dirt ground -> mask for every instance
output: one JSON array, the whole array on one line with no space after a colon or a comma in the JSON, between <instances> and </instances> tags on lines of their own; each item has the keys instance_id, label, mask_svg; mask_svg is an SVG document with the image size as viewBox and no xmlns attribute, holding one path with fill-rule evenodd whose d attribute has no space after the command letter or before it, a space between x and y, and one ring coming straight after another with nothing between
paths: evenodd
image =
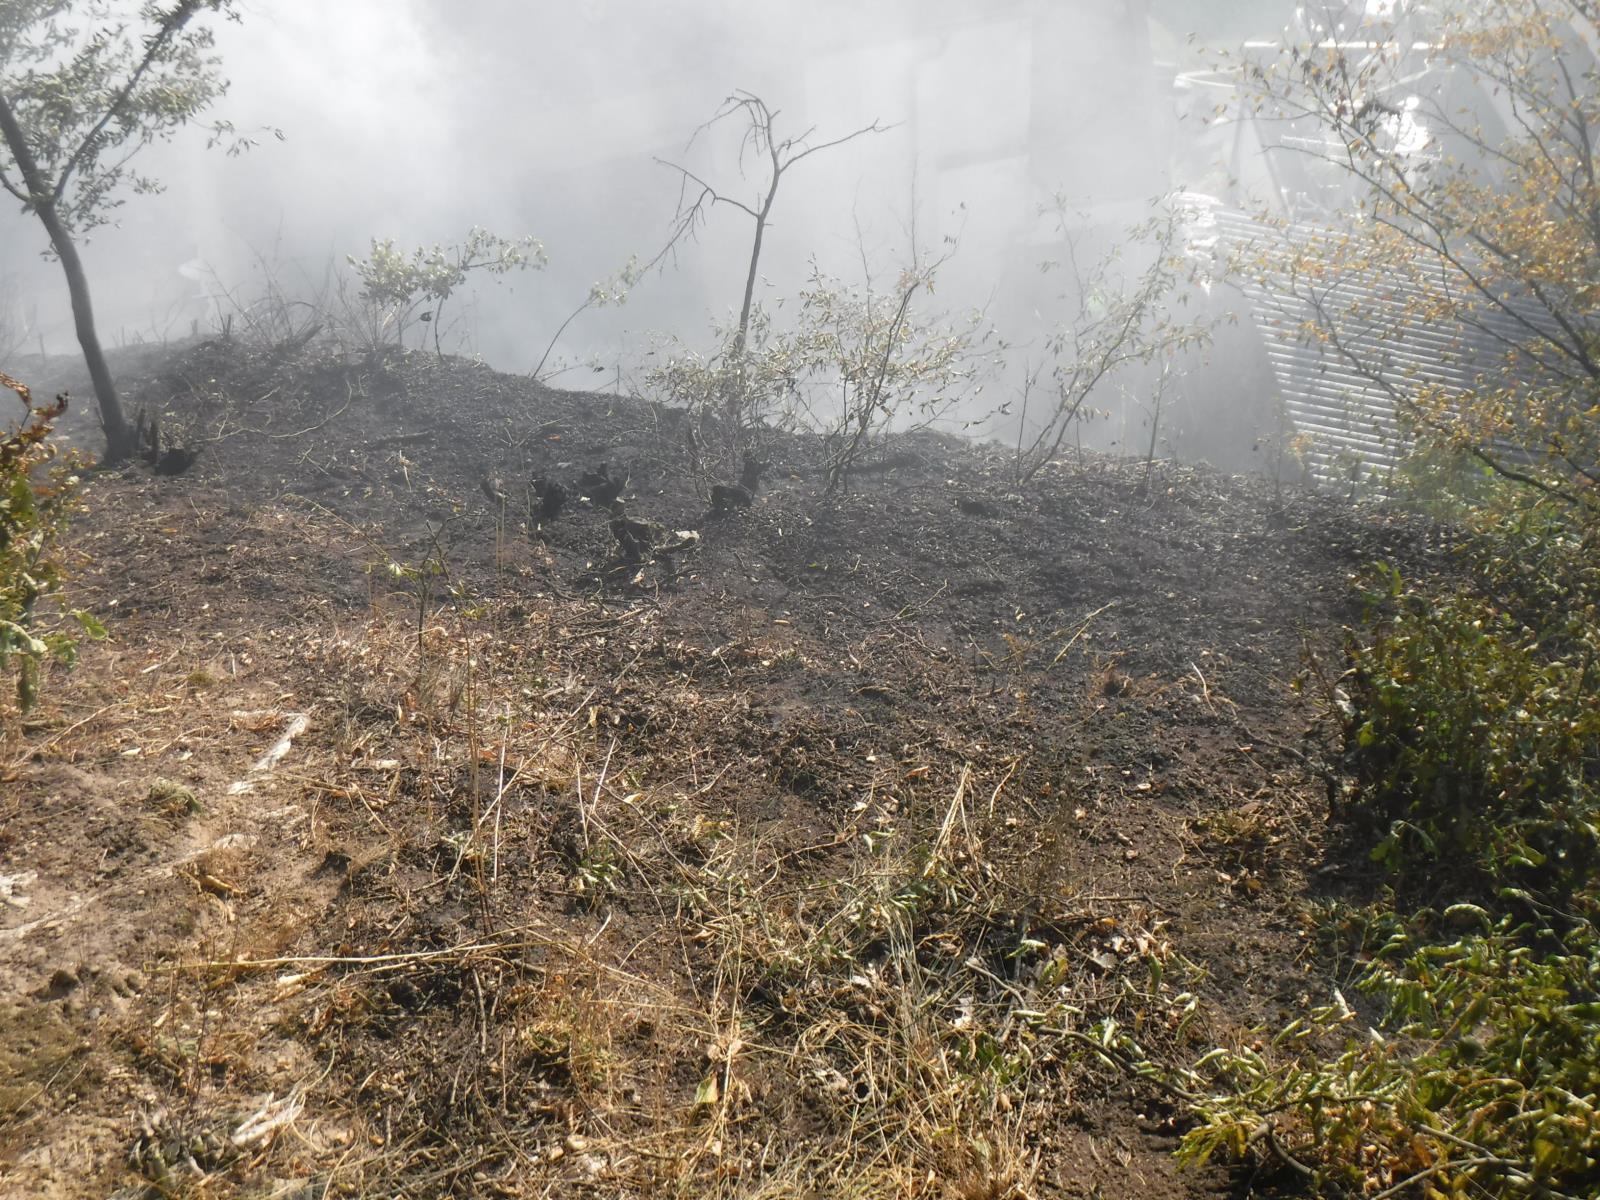
<instances>
[{"instance_id":1,"label":"dirt ground","mask_svg":"<svg viewBox=\"0 0 1600 1200\"><path fill-rule=\"evenodd\" d=\"M1314 905L1360 881L1330 844L1331 731L1314 697L1340 669L1341 628L1360 615L1352 575L1378 559L1421 573L1441 560L1431 531L1395 513L1187 467L1069 458L1019 487L1003 450L925 433L889 445L839 498L825 497L819 447L800 438L769 438L770 469L750 508L710 514L688 419L637 399L571 394L421 353L373 367L209 343L124 363L124 388L202 455L189 473L163 479L138 466L91 475L70 544L73 598L111 629L25 720L9 715L0 756L0 1194L7 1196L1043 1196L1171 1198L1268 1191L1291 1183L1175 1164L1185 1108L1133 1060L1181 1062L1276 1027L1343 980L1315 937ZM577 499L576 478L604 461L668 550L621 562L606 513ZM530 480L563 481L570 501L541 528ZM92 419L79 407L75 435L92 445Z\"/></svg>"}]
</instances>

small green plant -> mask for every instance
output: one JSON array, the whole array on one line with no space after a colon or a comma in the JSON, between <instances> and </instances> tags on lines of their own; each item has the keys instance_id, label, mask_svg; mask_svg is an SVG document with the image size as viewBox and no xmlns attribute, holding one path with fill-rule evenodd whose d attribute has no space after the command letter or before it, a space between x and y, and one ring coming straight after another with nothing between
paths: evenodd
<instances>
[{"instance_id":1,"label":"small green plant","mask_svg":"<svg viewBox=\"0 0 1600 1200\"><path fill-rule=\"evenodd\" d=\"M596 841L580 857L570 882L571 892L590 910L599 905L616 890L623 877L623 871L610 844L604 841Z\"/></svg>"},{"instance_id":2,"label":"small green plant","mask_svg":"<svg viewBox=\"0 0 1600 1200\"><path fill-rule=\"evenodd\" d=\"M451 526L463 517L465 511L455 505L452 514L440 523L428 525L427 551L415 559L399 559L368 537L368 544L382 556L383 562L368 564L369 577L381 573L395 581L404 583L415 598L417 611L415 632L418 650L424 660L426 623L434 601L442 591L463 604L469 599L464 585L452 580L449 563L452 546L448 536Z\"/></svg>"},{"instance_id":3,"label":"small green plant","mask_svg":"<svg viewBox=\"0 0 1600 1200\"><path fill-rule=\"evenodd\" d=\"M547 261L542 245L532 237L508 239L474 226L462 241L405 251L397 248L393 239L373 239L369 256L363 259L352 256L348 259L362 286L362 297L377 308L376 332L380 339L393 339L387 344L402 347L413 322L432 326L434 349L442 357L442 312L446 304L474 273L498 278L517 271L541 268Z\"/></svg>"},{"instance_id":4,"label":"small green plant","mask_svg":"<svg viewBox=\"0 0 1600 1200\"><path fill-rule=\"evenodd\" d=\"M556 346L568 328L583 313L593 308L619 307L626 304L633 288L637 286L648 271L655 267L672 248L670 244L656 258L642 265L636 256L630 256L627 262L612 275L593 284L587 296L562 322L551 337L542 355L529 373L530 378L544 380L544 368Z\"/></svg>"},{"instance_id":5,"label":"small green plant","mask_svg":"<svg viewBox=\"0 0 1600 1200\"><path fill-rule=\"evenodd\" d=\"M78 484L72 457L52 464L57 452L46 441L56 419L65 411L67 400L64 395L48 406L35 406L27 386L1 374L0 383L17 393L26 412L18 428L0 437L0 669L15 669L18 705L25 712L37 704L42 670L47 661L73 662L78 643L67 626L40 627L39 603L61 589L63 572L56 552L59 539L72 509ZM69 614L83 634L93 638L104 637L105 629L89 613L76 609Z\"/></svg>"},{"instance_id":6,"label":"small green plant","mask_svg":"<svg viewBox=\"0 0 1600 1200\"><path fill-rule=\"evenodd\" d=\"M178 782L159 777L151 781L145 797L145 806L156 814L173 819L181 819L197 815L203 811L196 793L190 788Z\"/></svg>"}]
</instances>

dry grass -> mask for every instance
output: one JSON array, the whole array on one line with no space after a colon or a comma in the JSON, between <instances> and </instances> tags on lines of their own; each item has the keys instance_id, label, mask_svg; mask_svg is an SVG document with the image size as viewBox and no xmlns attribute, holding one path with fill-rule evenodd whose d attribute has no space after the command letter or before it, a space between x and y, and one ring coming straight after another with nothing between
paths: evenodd
<instances>
[{"instance_id":1,"label":"dry grass","mask_svg":"<svg viewBox=\"0 0 1600 1200\"><path fill-rule=\"evenodd\" d=\"M202 1151L151 1159L160 1131L139 1130L140 1168L166 1194L229 1194L249 1178L313 1178L335 1195L554 1194L750 1197L1024 1197L1038 1194L1039 1129L1057 1121L1087 1077L1120 1077L1127 1030L1148 1043L1182 1039L1186 1005L1165 981L1175 958L1150 915L1037 894L1027 885L1028 801L1007 791L1017 764L908 760L863 771L863 802L810 844L786 847L723 800L720 784L734 765L702 762L689 734L706 713L688 684L622 701L612 680L594 680L584 651L593 638L639 636L650 613L553 612L511 640L490 636L484 614L437 613L416 637L413 613L379 604L366 627L338 630L322 649L342 709L320 719L335 735L304 783L314 808L311 841L343 875L338 898L280 954L196 956L171 970L202 998L173 997L139 1053L192 1110L242 1109L240 1088L264 1053L300 1058L292 1111L245 1152L213 1153L191 1118L162 1117ZM658 736L647 759L629 748L628 721L680 722L685 737Z\"/></svg>"},{"instance_id":2,"label":"dry grass","mask_svg":"<svg viewBox=\"0 0 1600 1200\"><path fill-rule=\"evenodd\" d=\"M1215 1187L1169 1177L1170 1096L1133 1067L1190 1037L1192 976L1168 935L1218 972L1205 994L1242 1022L1266 1018L1300 972L1301 938L1268 908L1292 900L1302 837L1273 807L1305 798L1304 754L1242 730L1295 740L1266 688L1245 714L1224 694L1244 678L1222 649L1266 678L1299 650L1274 614L1331 611L1323 586L1370 537L1305 505L1281 532L1242 488L1191 481L1154 496L1109 465L1052 479L990 521L951 501L1004 487L994 456L926 445L846 505L819 504L805 473L819 461L801 444L753 511L719 524L671 567L608 576L606 517L579 505L548 531L524 505L528 478L636 458L639 511L677 524L704 511L682 474L682 430L622 398L591 404L422 356L356 367L311 345L302 357L213 345L179 357L143 390L157 404L203 412L208 451L195 477L168 484L100 477L76 538L85 564L73 601L113 616L113 634L16 734L0 731L0 841L37 888L1 935L27 959L14 994L72 972L47 1074L28 1078L22 1125L0 1116L0 1171L55 1172L52 1199L136 1187L203 1196L1018 1196L1118 1190L1168 1198ZM113 998L80 964L146 980ZM477 502L482 471L497 471L512 504ZM100 1174L66 1182L83 1141Z\"/></svg>"},{"instance_id":3,"label":"dry grass","mask_svg":"<svg viewBox=\"0 0 1600 1200\"><path fill-rule=\"evenodd\" d=\"M45 749L80 758L89 742L185 749L249 785L230 817L188 784L154 778L138 806L176 836L217 818L200 848L167 865L198 908L194 937L151 965L152 984L116 1031L121 1073L137 1098L125 1154L152 1196L549 1196L1023 1198L1043 1192L1050 1135L1089 1093L1133 1085L1157 1108L1160 1090L1130 1077L1138 1051L1176 1047L1186 1040L1195 1005L1170 980L1190 970L1165 939L1157 911L1135 898L1082 898L1040 869L1048 814L1023 789L1017 760L914 745L855 764L854 802L812 812L811 824L769 820L750 796L773 790L768 763L712 736L744 703L736 691L697 685L696 663L783 657L760 643L702 651L666 639L649 604L622 609L569 599L513 616L509 600L426 610L402 591L282 652L315 668L275 688L262 634L249 668L200 642L175 643L138 668L138 691L110 697L88 727L64 726ZM265 808L305 866L289 871L246 839L205 844L230 818ZM265 770L236 747L268 745L307 717L288 758Z\"/></svg>"}]
</instances>

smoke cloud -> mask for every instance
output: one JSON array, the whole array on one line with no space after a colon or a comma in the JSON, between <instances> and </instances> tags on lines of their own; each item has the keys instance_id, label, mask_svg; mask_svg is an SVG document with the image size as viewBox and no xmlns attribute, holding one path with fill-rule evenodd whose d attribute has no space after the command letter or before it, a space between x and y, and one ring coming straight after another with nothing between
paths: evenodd
<instances>
[{"instance_id":1,"label":"smoke cloud","mask_svg":"<svg viewBox=\"0 0 1600 1200\"><path fill-rule=\"evenodd\" d=\"M311 290L377 236L406 246L457 240L472 226L544 241L549 267L475 288L448 338L504 370L529 370L565 316L633 254L649 259L669 235L681 180L655 160L679 162L732 196L753 201L764 176L748 158L741 178L736 122L691 137L735 88L757 93L779 112L779 133L829 139L877 122L893 127L807 159L785 181L762 262L763 298L775 302L817 268L848 278L892 270L957 238L960 248L941 276L940 300L953 308L983 307L1015 339L1048 316L1051 286L1039 284L1037 267L1052 235L1037 210L1059 192L1105 229L1137 220L1149 198L1169 187L1174 125L1169 56L1182 43L1184 6L1125 0L920 0L739 2L728 0L590 0L558 5L511 0L249 0L238 23L219 25L217 49L232 89L215 110L259 143L237 158L207 149L200 129L149 150L142 165L167 183L163 195L130 197L114 226L98 231L84 250L107 344L185 336L213 328L230 301L248 301L266 271L291 290ZM660 332L705 347L711 326L737 307L748 257L750 222L725 206L621 307L584 313L556 355L615 369ZM63 353L74 347L57 266L41 261L38 222L9 212L0 217L0 270L35 343ZM588 372L575 369L560 382L588 387Z\"/></svg>"}]
</instances>

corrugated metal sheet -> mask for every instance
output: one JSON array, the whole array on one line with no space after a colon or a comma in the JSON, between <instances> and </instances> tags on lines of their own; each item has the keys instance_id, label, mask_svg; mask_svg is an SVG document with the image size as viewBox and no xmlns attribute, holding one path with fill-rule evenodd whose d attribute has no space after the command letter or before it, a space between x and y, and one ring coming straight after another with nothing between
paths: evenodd
<instances>
[{"instance_id":1,"label":"corrugated metal sheet","mask_svg":"<svg viewBox=\"0 0 1600 1200\"><path fill-rule=\"evenodd\" d=\"M1317 314L1309 302L1298 298L1286 271L1296 251L1323 242L1330 251L1340 244L1334 231L1305 225L1269 225L1243 212L1217 207L1199 216L1202 226L1214 223L1219 254L1251 247L1263 269L1255 277L1229 281L1242 293L1267 351L1287 427L1311 476L1325 484L1386 477L1409 447L1409 439L1396 410L1395 398L1373 376L1387 380L1403 394L1421 387L1439 388L1452 397L1469 395L1483 378L1497 372L1508 348L1530 340L1530 316L1487 310L1469 326L1442 327L1420 324L1415 320L1416 286L1352 263L1317 284L1321 312L1345 351L1318 343L1308 332ZM1414 267L1420 279L1435 270L1441 287L1449 283L1442 270L1420 256ZM1284 273L1274 287L1273 261L1284 263Z\"/></svg>"}]
</instances>

